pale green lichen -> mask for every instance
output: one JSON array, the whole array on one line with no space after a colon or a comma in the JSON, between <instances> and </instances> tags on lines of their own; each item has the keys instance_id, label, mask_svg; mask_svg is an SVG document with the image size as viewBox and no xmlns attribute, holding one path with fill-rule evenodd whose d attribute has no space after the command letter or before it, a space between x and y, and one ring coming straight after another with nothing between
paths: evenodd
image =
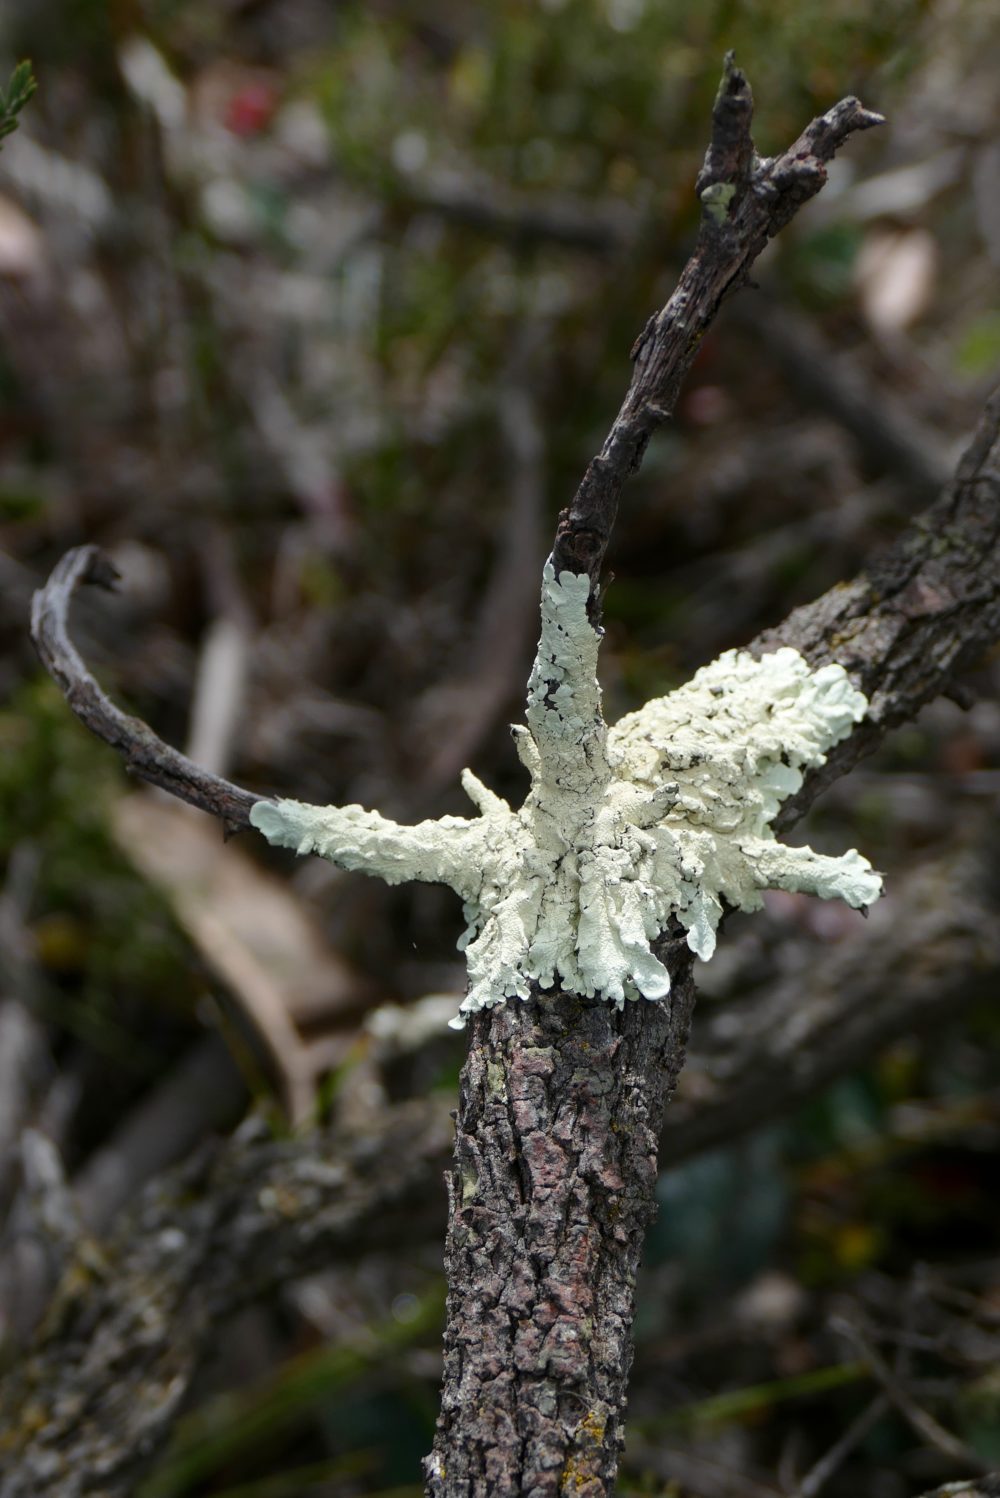
<instances>
[{"instance_id":1,"label":"pale green lichen","mask_svg":"<svg viewBox=\"0 0 1000 1498\"><path fill-rule=\"evenodd\" d=\"M699 193L699 198L707 213L717 225L722 225L728 217L729 209L736 192L735 185L727 183L717 182L708 185Z\"/></svg>"},{"instance_id":2,"label":"pale green lichen","mask_svg":"<svg viewBox=\"0 0 1000 1498\"><path fill-rule=\"evenodd\" d=\"M711 957L725 903L747 910L759 908L767 887L809 892L863 909L880 895L882 879L854 849L837 859L776 842L770 825L780 805L865 714L868 703L838 664L813 671L796 651L785 648L759 659L729 650L671 695L650 702L608 731L603 719L596 669L600 635L588 619L589 578L566 573L557 578L550 563L543 574L541 638L528 689L527 727L516 731L518 749L532 780L528 795L517 812L466 771L462 783L481 815L471 819L446 817L407 828L359 807L317 808L290 801L258 802L250 819L272 842L328 857L344 868L362 870L393 883L411 879L447 883L462 896L468 925L459 945L466 950L470 984L461 1015L556 985L581 996L599 995L620 1006L626 998L664 999L671 979L651 946L674 916L687 931L688 946L703 959Z\"/></svg>"}]
</instances>

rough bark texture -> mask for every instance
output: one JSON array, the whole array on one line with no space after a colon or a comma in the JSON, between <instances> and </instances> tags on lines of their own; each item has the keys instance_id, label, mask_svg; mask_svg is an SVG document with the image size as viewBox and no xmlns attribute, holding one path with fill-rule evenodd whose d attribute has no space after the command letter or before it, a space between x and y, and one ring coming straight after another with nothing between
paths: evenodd
<instances>
[{"instance_id":1,"label":"rough bark texture","mask_svg":"<svg viewBox=\"0 0 1000 1498\"><path fill-rule=\"evenodd\" d=\"M611 1006L554 993L503 1006L473 1019L470 1055L462 1077L447 1245L450 1292L442 1415L427 1480L432 1498L609 1493L613 1485L625 1406L634 1286L645 1229L652 1215L661 1111L682 1063L694 997L687 947L672 935L661 952L674 978L670 1004ZM0 1487L0 1498L34 1494L123 1493L131 1464L167 1428L176 1390L186 1389L193 1353L181 1339L178 1383L163 1382L178 1329L190 1323L203 1341L210 1321L260 1286L251 1269L263 1262L264 1230L220 1294L217 1279L202 1272L241 1213L261 1222L259 1193L240 1208L235 1194L212 1189L202 1207L208 1232L177 1248L181 1271L151 1303L152 1332L138 1316L139 1295L116 1311L120 1273L57 1306L58 1336L47 1336L6 1393L17 1413L6 1441L21 1465ZM822 789L874 747L889 726L913 714L1000 632L1000 509L999 400L994 400L951 492L871 573L829 594L756 641L758 651L793 644L813 666L838 659L872 701L870 715L784 809L780 825L788 827ZM824 164L851 132L879 122L850 99L813 123L787 153L758 163L749 136L751 97L744 76L729 63L715 110L712 144L698 186L707 210L696 250L674 295L636 342L632 385L621 413L560 524L553 555L556 567L598 578L623 483L639 464L651 432L669 411L703 333L726 295L746 282L755 255L825 180ZM78 581L108 581L90 548L67 556L36 603L34 633L42 656L81 719L122 752L135 772L223 818L229 828L244 825L254 796L204 773L106 700L65 635L66 608ZM147 1341L159 1349L148 1430L134 1416L135 1458L109 1437L107 1368ZM410 1143L402 1152L396 1199L427 1191ZM361 1197L351 1196L339 1238L332 1224L323 1245L357 1240ZM125 1283L142 1284L144 1265L139 1262ZM154 1240L147 1223L134 1254Z\"/></svg>"},{"instance_id":2,"label":"rough bark texture","mask_svg":"<svg viewBox=\"0 0 1000 1498\"><path fill-rule=\"evenodd\" d=\"M657 1144L664 1102L679 1070L694 1002L690 952L678 937L658 953L677 975L669 1004L633 1003L620 1012L605 1003L555 992L526 1002L512 1002L473 1018L469 1058L463 1072L455 1163L449 1182L449 1224L446 1268L450 1287L443 1401L435 1452L427 1461L429 1494L490 1494L491 1498L608 1493L616 1470L629 1369L635 1281L645 1231L654 1214Z\"/></svg>"},{"instance_id":3,"label":"rough bark texture","mask_svg":"<svg viewBox=\"0 0 1000 1498\"><path fill-rule=\"evenodd\" d=\"M628 1004L620 1015L598 1000L586 1003L557 991L494 1010L474 1022L469 1059L462 1076L446 1255L450 1290L441 1417L426 1471L431 1498L609 1493L617 1471L630 1362L634 1286L645 1230L653 1215L661 1111L682 1064L693 1001L690 952L677 938L666 943L673 986L670 1005ZM701 338L728 292L742 285L766 243L826 181L825 164L851 133L881 121L850 99L812 123L787 153L759 162L751 139L752 96L746 79L729 56L714 110L712 140L696 187L706 210L695 251L668 303L647 325L633 349L634 373L628 394L600 454L591 462L573 502L560 516L552 558L556 570L589 574L596 591L623 484L639 465L653 429L668 416Z\"/></svg>"},{"instance_id":4,"label":"rough bark texture","mask_svg":"<svg viewBox=\"0 0 1000 1498\"><path fill-rule=\"evenodd\" d=\"M100 1247L79 1238L65 1267L68 1280L29 1357L0 1392L0 1419L10 1427L0 1457L16 1455L35 1488L25 1489L26 1476L0 1478L1 1498L68 1493L64 1474L74 1472L79 1494L127 1495L169 1432L221 1319L245 1299L334 1258L357 1237L365 1244L397 1234L403 1217L409 1242L438 1240L442 1200L434 1189L451 1153L452 1133L441 1099L432 1097L392 1112L367 1148L354 1149L347 1134L282 1142L242 1138L159 1179ZM919 949L903 943L911 921L888 941L877 933L878 908L859 938L826 955L803 1002L800 965L793 960L771 994L754 998L750 1023L734 1033L728 1008L716 1036L711 1023L700 1030L695 1094L674 1101L658 1143L660 1168L736 1137L801 1100L901 1033L954 1017L955 993L996 991L1000 941L989 861L970 849L914 874L895 894L923 935ZM535 1358L551 1328L504 1311L504 1274L556 1286L550 1299L565 1328L565 1268L591 1285L609 1279L596 1310L616 1312L615 1335L584 1355L607 1359L620 1346L621 1363L585 1371L620 1390L630 1353L625 1331L644 1210L619 1185L630 1166L647 1178L655 1157L656 1098L649 1109L633 1082L652 1066L641 1057L628 1082L625 1071L640 1045L679 1055L693 997L686 984L670 1010L633 1004L624 1015L576 998L576 1052L564 1049L570 1016L548 1005L538 1027L522 1004L492 1016L507 1021L503 1059L519 1044L520 1086L538 1134L534 1167L507 1158L494 1199L513 1192L521 1219L552 1223L538 1207L541 1169L565 1158L566 1115L547 1134L544 1124L566 1079L552 1057L558 1040L561 1069L592 1057L596 1040L611 1056L609 1094L586 1098L589 1156L574 1179L549 1182L549 1196L596 1225L564 1245L535 1241L535 1253L524 1262L518 1229L474 1206L471 1229L496 1250L485 1267L465 1243L454 1248L453 1272L472 1280L480 1317L475 1333L497 1345L495 1327ZM508 1081L490 1050L490 1020L474 1021L472 1060L480 1104L506 1131L509 1150L525 1104L514 1113ZM136 1302L155 1308L157 1333L150 1339ZM545 1403L546 1374L528 1377L532 1398ZM561 1400L578 1426L583 1409L569 1388ZM61 1421L63 1407L91 1412L86 1420ZM481 1149L477 1139L462 1187L471 1181ZM528 1408L512 1378L508 1405ZM630 1243L613 1237L631 1219L636 1225ZM613 1109L630 1108L626 1132ZM139 1397L169 1387L168 1400ZM178 1234L189 1239L189 1251L178 1254ZM598 1140L616 1153L596 1158ZM459 1388L464 1348L456 1347ZM167 1310L177 1324L163 1336ZM51 1434L34 1436L39 1417ZM557 1383L554 1359L546 1381Z\"/></svg>"}]
</instances>

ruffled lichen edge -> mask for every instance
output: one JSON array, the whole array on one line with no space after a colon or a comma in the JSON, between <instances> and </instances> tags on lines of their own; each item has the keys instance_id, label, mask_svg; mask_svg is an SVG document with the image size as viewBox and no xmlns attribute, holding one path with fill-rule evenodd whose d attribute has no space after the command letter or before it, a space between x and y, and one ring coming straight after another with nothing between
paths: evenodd
<instances>
[{"instance_id":1,"label":"ruffled lichen edge","mask_svg":"<svg viewBox=\"0 0 1000 1498\"><path fill-rule=\"evenodd\" d=\"M867 712L867 700L837 663L813 670L799 653L787 647L759 658L742 651L727 651L673 693L651 701L609 730L603 720L596 668L601 634L588 617L589 578L567 573L557 577L550 562L543 573L541 639L528 686L527 726L513 730L532 784L518 811L465 771L462 783L480 813L475 818L445 817L406 827L358 806L320 808L289 800L256 802L249 819L271 842L397 883L411 879L448 884L464 901L467 926L462 938L470 984L459 1017L557 984L570 993L601 996L620 1006L627 998L665 999L671 982L654 944L676 918L697 956L711 958L724 908L758 909L766 888L812 893L864 909L881 894L882 878L854 848L837 858L777 842L771 825L781 804Z\"/></svg>"}]
</instances>

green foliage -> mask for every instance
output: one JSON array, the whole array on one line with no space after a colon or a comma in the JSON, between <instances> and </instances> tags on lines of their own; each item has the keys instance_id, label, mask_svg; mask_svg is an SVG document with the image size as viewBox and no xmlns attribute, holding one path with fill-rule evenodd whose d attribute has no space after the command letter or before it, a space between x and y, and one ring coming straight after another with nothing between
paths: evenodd
<instances>
[{"instance_id":1,"label":"green foliage","mask_svg":"<svg viewBox=\"0 0 1000 1498\"><path fill-rule=\"evenodd\" d=\"M1000 365L1000 312L991 312L977 317L961 334L954 352L955 369L961 374L974 378L987 376Z\"/></svg>"},{"instance_id":2,"label":"green foliage","mask_svg":"<svg viewBox=\"0 0 1000 1498\"><path fill-rule=\"evenodd\" d=\"M19 123L18 116L37 89L37 82L33 76L31 62L26 59L16 66L5 90L0 90L0 141L15 131Z\"/></svg>"}]
</instances>

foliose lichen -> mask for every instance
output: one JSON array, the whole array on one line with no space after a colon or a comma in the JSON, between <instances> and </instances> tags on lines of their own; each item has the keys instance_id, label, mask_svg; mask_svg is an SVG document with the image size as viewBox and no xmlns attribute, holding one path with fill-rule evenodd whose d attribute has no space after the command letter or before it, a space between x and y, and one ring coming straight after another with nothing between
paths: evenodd
<instances>
[{"instance_id":1,"label":"foliose lichen","mask_svg":"<svg viewBox=\"0 0 1000 1498\"><path fill-rule=\"evenodd\" d=\"M601 635L588 618L589 578L569 573L556 576L550 561L543 577L541 639L528 687L527 726L513 729L531 784L518 811L465 770L462 784L480 813L474 818L447 817L406 827L357 806L318 808L293 801L257 802L250 820L273 843L323 855L346 869L362 870L393 883L414 879L448 884L462 897L467 925L458 945L466 951L470 987L454 1025L462 1027L468 1014L560 983L565 991L622 1005L627 998L664 999L671 980L653 945L675 917L698 957L711 958L725 904L747 910L759 909L765 888L808 892L864 909L881 894L881 877L855 849L835 858L777 842L771 825L782 802L802 785L804 769L824 763L826 753L864 717L868 703L838 664L812 670L798 652L786 647L761 658L729 650L670 695L652 700L608 730L603 718L596 668Z\"/></svg>"}]
</instances>

